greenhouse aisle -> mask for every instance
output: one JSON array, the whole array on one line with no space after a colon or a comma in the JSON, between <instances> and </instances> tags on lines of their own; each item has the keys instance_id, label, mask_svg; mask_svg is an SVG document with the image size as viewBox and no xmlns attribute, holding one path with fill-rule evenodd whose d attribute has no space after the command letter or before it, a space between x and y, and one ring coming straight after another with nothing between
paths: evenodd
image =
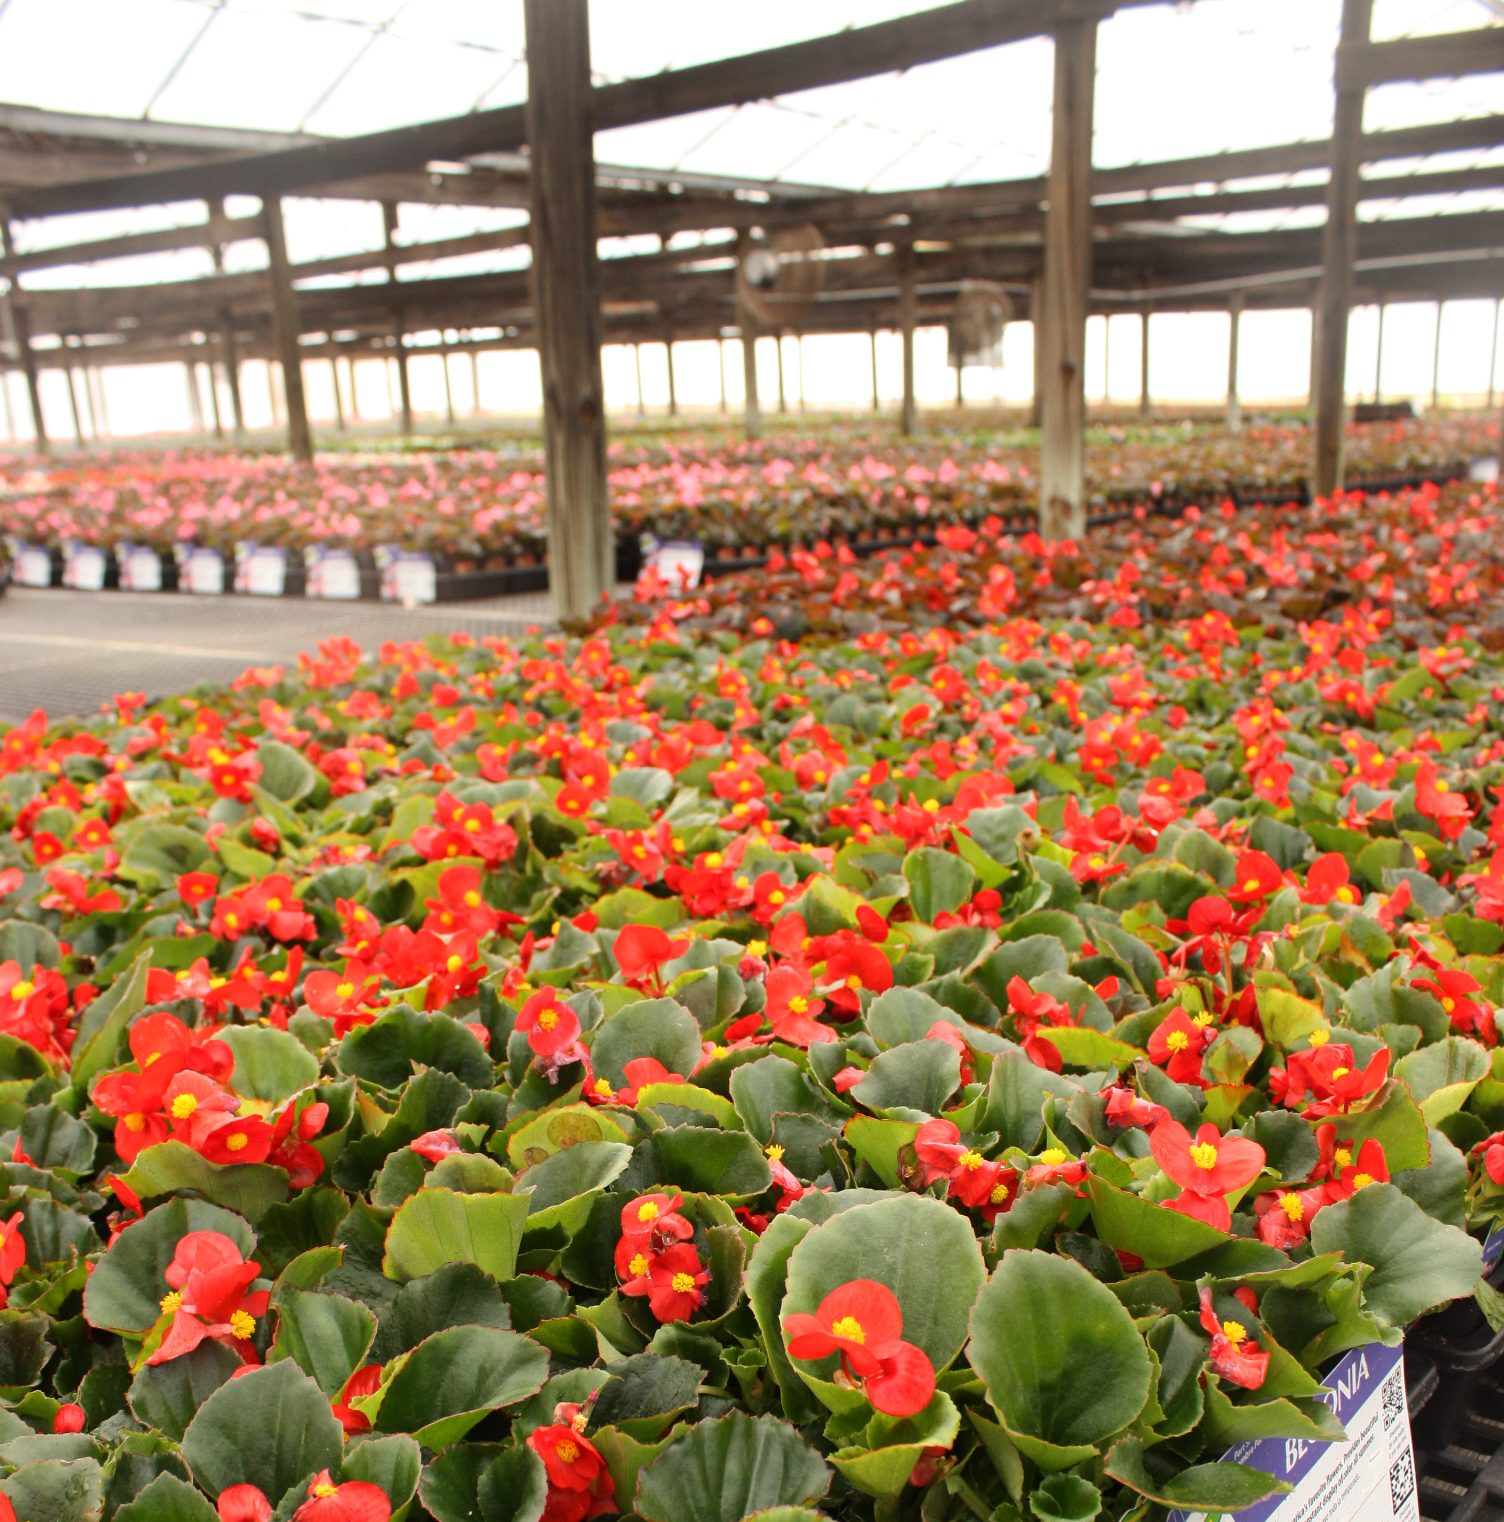
<instances>
[{"instance_id":1,"label":"greenhouse aisle","mask_svg":"<svg viewBox=\"0 0 1504 1522\"><path fill-rule=\"evenodd\" d=\"M230 681L251 665L295 664L299 651L313 651L321 640L344 634L371 649L385 639L419 639L433 632L465 631L477 636L517 636L552 621L549 594L542 592L409 609L394 605L240 597L198 598L176 594L99 593L10 587L0 599L0 723L15 722L40 707L53 717L91 714L120 691L142 691L150 698L206 682Z\"/></svg>"}]
</instances>

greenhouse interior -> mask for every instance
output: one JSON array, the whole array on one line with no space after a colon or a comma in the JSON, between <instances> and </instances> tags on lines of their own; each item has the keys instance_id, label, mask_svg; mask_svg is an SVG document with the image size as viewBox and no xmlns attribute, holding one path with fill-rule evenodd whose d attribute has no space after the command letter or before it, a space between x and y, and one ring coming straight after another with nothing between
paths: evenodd
<instances>
[{"instance_id":1,"label":"greenhouse interior","mask_svg":"<svg viewBox=\"0 0 1504 1522\"><path fill-rule=\"evenodd\" d=\"M771 0L754 10L637 0L0 0L0 1522L1500 1522L1504 1490L1504 0Z\"/></svg>"}]
</instances>

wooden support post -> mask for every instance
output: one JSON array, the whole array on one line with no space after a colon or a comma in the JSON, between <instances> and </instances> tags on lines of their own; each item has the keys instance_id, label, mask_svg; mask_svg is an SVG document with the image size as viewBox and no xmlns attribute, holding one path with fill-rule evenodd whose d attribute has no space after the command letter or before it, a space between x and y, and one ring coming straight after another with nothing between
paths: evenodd
<instances>
[{"instance_id":1,"label":"wooden support post","mask_svg":"<svg viewBox=\"0 0 1504 1522\"><path fill-rule=\"evenodd\" d=\"M1042 536L1048 541L1081 540L1085 532L1084 461L1084 386L1085 326L1092 268L1091 165L1095 70L1096 20L1063 24L1055 34L1052 143L1044 253L1041 475L1040 520Z\"/></svg>"},{"instance_id":2,"label":"wooden support post","mask_svg":"<svg viewBox=\"0 0 1504 1522\"><path fill-rule=\"evenodd\" d=\"M527 130L531 153L531 215L533 303L542 371L550 544L550 584L557 617L575 619L588 617L614 588L615 548L606 469L606 432L601 357L601 334L588 0L523 0L528 71Z\"/></svg>"},{"instance_id":3,"label":"wooden support post","mask_svg":"<svg viewBox=\"0 0 1504 1522\"><path fill-rule=\"evenodd\" d=\"M798 390L799 394L798 410L801 415L806 414L806 404L803 359L803 334L796 334L796 355Z\"/></svg>"},{"instance_id":4,"label":"wooden support post","mask_svg":"<svg viewBox=\"0 0 1504 1522\"><path fill-rule=\"evenodd\" d=\"M671 329L665 339L669 402L669 416L677 419L678 411L674 357L674 337Z\"/></svg>"},{"instance_id":5,"label":"wooden support post","mask_svg":"<svg viewBox=\"0 0 1504 1522\"><path fill-rule=\"evenodd\" d=\"M1034 277L1031 283L1031 317L1033 352L1033 383L1030 410L1030 426L1036 428L1042 427L1043 379L1043 364L1044 346L1042 341L1044 300L1043 295L1044 282L1042 274Z\"/></svg>"},{"instance_id":6,"label":"wooden support post","mask_svg":"<svg viewBox=\"0 0 1504 1522\"><path fill-rule=\"evenodd\" d=\"M1150 335L1152 308L1146 305L1141 316L1141 372L1139 402L1139 414L1142 419L1149 419L1152 409L1152 398L1150 382Z\"/></svg>"},{"instance_id":7,"label":"wooden support post","mask_svg":"<svg viewBox=\"0 0 1504 1522\"><path fill-rule=\"evenodd\" d=\"M398 378L401 413L401 432L405 438L414 432L414 425L408 362L408 351L400 317L395 337L395 362Z\"/></svg>"},{"instance_id":8,"label":"wooden support post","mask_svg":"<svg viewBox=\"0 0 1504 1522\"><path fill-rule=\"evenodd\" d=\"M0 292L0 333L13 340L27 387L37 451L45 456L50 449L41 407L38 376L34 352L31 347L29 318L25 310L13 301L12 294L20 291L18 278L12 277L5 289ZM0 255L8 257L15 251L8 219L0 212Z\"/></svg>"},{"instance_id":9,"label":"wooden support post","mask_svg":"<svg viewBox=\"0 0 1504 1522\"><path fill-rule=\"evenodd\" d=\"M287 253L281 203L277 196L269 196L263 204L263 219L271 275L275 340L281 361L286 404L289 447L295 461L309 463L314 452L307 415L302 373L297 305Z\"/></svg>"},{"instance_id":10,"label":"wooden support post","mask_svg":"<svg viewBox=\"0 0 1504 1522\"><path fill-rule=\"evenodd\" d=\"M286 420L286 412L281 373L281 365L275 361L267 361L267 381L273 428L280 428Z\"/></svg>"},{"instance_id":11,"label":"wooden support post","mask_svg":"<svg viewBox=\"0 0 1504 1522\"><path fill-rule=\"evenodd\" d=\"M77 392L75 370L67 360L65 343L63 368L68 390L71 414L77 446L81 450L87 449L87 444Z\"/></svg>"},{"instance_id":12,"label":"wooden support post","mask_svg":"<svg viewBox=\"0 0 1504 1522\"><path fill-rule=\"evenodd\" d=\"M221 339L225 372L230 395L235 436L238 441L244 437L245 430L240 381L239 360L236 347L233 314L228 307L221 312Z\"/></svg>"},{"instance_id":13,"label":"wooden support post","mask_svg":"<svg viewBox=\"0 0 1504 1522\"><path fill-rule=\"evenodd\" d=\"M185 379L191 429L195 434L204 432L204 420L198 380L197 367L194 363L185 360L184 365ZM72 371L70 367L69 371L71 388Z\"/></svg>"},{"instance_id":14,"label":"wooden support post","mask_svg":"<svg viewBox=\"0 0 1504 1522\"><path fill-rule=\"evenodd\" d=\"M1496 366L1500 311L1500 301L1497 297L1494 305L1490 351L1489 378L1487 404L1488 409L1492 410L1495 403L1496 381Z\"/></svg>"},{"instance_id":15,"label":"wooden support post","mask_svg":"<svg viewBox=\"0 0 1504 1522\"><path fill-rule=\"evenodd\" d=\"M785 384L783 348L784 336L780 330L775 336L775 349L777 361L778 399L778 410L781 415L786 414L787 410Z\"/></svg>"},{"instance_id":16,"label":"wooden support post","mask_svg":"<svg viewBox=\"0 0 1504 1522\"><path fill-rule=\"evenodd\" d=\"M1444 302L1438 299L1435 337L1433 349L1433 364L1431 398L1431 411L1439 410L1439 366Z\"/></svg>"},{"instance_id":17,"label":"wooden support post","mask_svg":"<svg viewBox=\"0 0 1504 1522\"><path fill-rule=\"evenodd\" d=\"M0 413L3 413L6 441L15 441L18 437L10 402L9 391L9 372L0 364Z\"/></svg>"},{"instance_id":18,"label":"wooden support post","mask_svg":"<svg viewBox=\"0 0 1504 1522\"><path fill-rule=\"evenodd\" d=\"M481 407L477 351L472 349L470 353L470 362L472 373L472 394L473 404L472 409L473 415L479 417L482 411Z\"/></svg>"},{"instance_id":19,"label":"wooden support post","mask_svg":"<svg viewBox=\"0 0 1504 1522\"><path fill-rule=\"evenodd\" d=\"M337 354L331 354L330 363L332 389L336 426L339 432L344 432L346 427L342 402L338 358Z\"/></svg>"},{"instance_id":20,"label":"wooden support post","mask_svg":"<svg viewBox=\"0 0 1504 1522\"><path fill-rule=\"evenodd\" d=\"M93 394L97 396L97 410L95 415L100 435L108 438L110 430L102 368L96 367L93 373L95 389Z\"/></svg>"},{"instance_id":21,"label":"wooden support post","mask_svg":"<svg viewBox=\"0 0 1504 1522\"><path fill-rule=\"evenodd\" d=\"M218 393L218 381L211 350L211 356L206 362L209 395L211 404L214 436L218 439L225 437Z\"/></svg>"},{"instance_id":22,"label":"wooden support post","mask_svg":"<svg viewBox=\"0 0 1504 1522\"><path fill-rule=\"evenodd\" d=\"M914 338L917 310L915 263L913 245L905 242L896 249L898 280L898 317L902 346L902 379L901 432L906 436L916 433L918 425L914 367Z\"/></svg>"},{"instance_id":23,"label":"wooden support post","mask_svg":"<svg viewBox=\"0 0 1504 1522\"><path fill-rule=\"evenodd\" d=\"M869 332L871 358L872 400L872 409L875 414L880 410L880 400L878 374L877 339L876 329L874 328Z\"/></svg>"},{"instance_id":24,"label":"wooden support post","mask_svg":"<svg viewBox=\"0 0 1504 1522\"><path fill-rule=\"evenodd\" d=\"M1104 385L1102 401L1105 410L1110 404L1111 383L1110 364L1110 354L1111 312L1103 314L1104 329Z\"/></svg>"},{"instance_id":25,"label":"wooden support post","mask_svg":"<svg viewBox=\"0 0 1504 1522\"><path fill-rule=\"evenodd\" d=\"M50 441L46 430L40 395L38 372L34 352L31 346L29 316L23 307L13 307L13 323L22 369L25 377L34 433L38 452L45 455L50 452Z\"/></svg>"},{"instance_id":26,"label":"wooden support post","mask_svg":"<svg viewBox=\"0 0 1504 1522\"><path fill-rule=\"evenodd\" d=\"M441 353L443 368L447 425L452 429L455 423L455 417L450 370L450 352L445 348Z\"/></svg>"},{"instance_id":27,"label":"wooden support post","mask_svg":"<svg viewBox=\"0 0 1504 1522\"><path fill-rule=\"evenodd\" d=\"M1323 270L1312 389L1316 412L1313 494L1326 497L1342 486L1347 338L1357 237L1356 207L1362 145L1363 85L1337 89L1333 124L1327 216L1323 241ZM1356 49L1369 43L1373 0L1343 0L1340 46Z\"/></svg>"},{"instance_id":28,"label":"wooden support post","mask_svg":"<svg viewBox=\"0 0 1504 1522\"><path fill-rule=\"evenodd\" d=\"M1226 425L1229 431L1236 433L1241 430L1242 412L1238 388L1239 339L1244 300L1240 291L1231 297L1229 311L1230 320L1228 374L1226 405Z\"/></svg>"},{"instance_id":29,"label":"wooden support post","mask_svg":"<svg viewBox=\"0 0 1504 1522\"><path fill-rule=\"evenodd\" d=\"M725 360L724 337L717 336L720 391L720 401L719 406L721 415L725 416L728 411L728 405Z\"/></svg>"},{"instance_id":30,"label":"wooden support post","mask_svg":"<svg viewBox=\"0 0 1504 1522\"><path fill-rule=\"evenodd\" d=\"M645 417L646 412L642 378L640 354L640 344L634 343L632 347L633 349L637 399L637 414L640 419Z\"/></svg>"},{"instance_id":31,"label":"wooden support post","mask_svg":"<svg viewBox=\"0 0 1504 1522\"><path fill-rule=\"evenodd\" d=\"M1379 404L1381 398L1383 345L1386 307L1382 300L1378 306L1378 317L1376 347L1376 358L1374 396L1375 405Z\"/></svg>"},{"instance_id":32,"label":"wooden support post","mask_svg":"<svg viewBox=\"0 0 1504 1522\"><path fill-rule=\"evenodd\" d=\"M737 316L743 352L744 376L745 435L750 441L761 438L762 428L756 364L756 324L751 312L744 303L737 300ZM750 232L743 231L737 237L737 257L739 266L745 259L750 245Z\"/></svg>"},{"instance_id":33,"label":"wooden support post","mask_svg":"<svg viewBox=\"0 0 1504 1522\"><path fill-rule=\"evenodd\" d=\"M964 367L959 361L959 354L956 368L956 405L958 410L963 409L965 404L964 393Z\"/></svg>"}]
</instances>

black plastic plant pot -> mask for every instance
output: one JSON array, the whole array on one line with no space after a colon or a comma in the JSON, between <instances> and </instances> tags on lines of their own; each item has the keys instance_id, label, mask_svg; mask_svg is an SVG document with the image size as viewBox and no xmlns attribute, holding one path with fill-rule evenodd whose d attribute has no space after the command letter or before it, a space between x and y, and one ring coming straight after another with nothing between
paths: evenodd
<instances>
[{"instance_id":1,"label":"black plastic plant pot","mask_svg":"<svg viewBox=\"0 0 1504 1522\"><path fill-rule=\"evenodd\" d=\"M1435 1368L1438 1382L1435 1393L1422 1410L1410 1412L1416 1448L1435 1451L1451 1448L1488 1391L1498 1392L1493 1373L1504 1353L1504 1331L1494 1332L1473 1299L1461 1300L1417 1322L1408 1333L1405 1344L1407 1376L1414 1360L1429 1361ZM1495 1288L1504 1275L1504 1263L1488 1276ZM1499 1426L1498 1438L1504 1442L1504 1425Z\"/></svg>"}]
</instances>

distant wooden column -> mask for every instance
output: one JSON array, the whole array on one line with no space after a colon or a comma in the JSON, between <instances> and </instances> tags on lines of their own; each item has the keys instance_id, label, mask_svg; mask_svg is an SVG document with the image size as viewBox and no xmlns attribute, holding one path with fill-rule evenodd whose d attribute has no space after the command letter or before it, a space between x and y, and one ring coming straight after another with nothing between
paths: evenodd
<instances>
[{"instance_id":1,"label":"distant wooden column","mask_svg":"<svg viewBox=\"0 0 1504 1522\"><path fill-rule=\"evenodd\" d=\"M1239 341L1244 299L1240 291L1231 297L1229 310L1230 320L1228 372L1226 404L1226 427L1233 433L1241 430L1242 412L1238 386Z\"/></svg>"},{"instance_id":2,"label":"distant wooden column","mask_svg":"<svg viewBox=\"0 0 1504 1522\"><path fill-rule=\"evenodd\" d=\"M1496 380L1496 364L1499 330L1500 300L1496 298L1494 305L1490 351L1489 377L1487 406L1491 411L1495 402Z\"/></svg>"},{"instance_id":3,"label":"distant wooden column","mask_svg":"<svg viewBox=\"0 0 1504 1522\"><path fill-rule=\"evenodd\" d=\"M787 410L785 386L783 343L784 336L780 330L775 336L777 363L778 397L778 410L780 414L786 414Z\"/></svg>"},{"instance_id":4,"label":"distant wooden column","mask_svg":"<svg viewBox=\"0 0 1504 1522\"><path fill-rule=\"evenodd\" d=\"M1111 323L1112 317L1111 312L1103 313L1104 353L1104 385L1102 401L1105 410L1110 404L1111 396L1110 348Z\"/></svg>"},{"instance_id":5,"label":"distant wooden column","mask_svg":"<svg viewBox=\"0 0 1504 1522\"><path fill-rule=\"evenodd\" d=\"M7 441L14 441L19 437L12 411L9 394L9 373L5 365L0 365L0 414L3 414L5 431Z\"/></svg>"},{"instance_id":6,"label":"distant wooden column","mask_svg":"<svg viewBox=\"0 0 1504 1522\"><path fill-rule=\"evenodd\" d=\"M281 362L286 405L289 448L296 462L310 463L314 453L307 413L302 373L297 304L287 252L281 202L277 196L270 196L263 202L263 218L272 285L274 330L274 339Z\"/></svg>"},{"instance_id":7,"label":"distant wooden column","mask_svg":"<svg viewBox=\"0 0 1504 1522\"><path fill-rule=\"evenodd\" d=\"M1043 380L1043 362L1044 346L1042 340L1043 318L1043 275L1035 275L1031 283L1031 304L1030 309L1032 333L1033 361L1033 385L1030 408L1030 426L1039 428L1042 424Z\"/></svg>"},{"instance_id":8,"label":"distant wooden column","mask_svg":"<svg viewBox=\"0 0 1504 1522\"><path fill-rule=\"evenodd\" d=\"M669 401L669 416L677 419L678 411L674 357L674 338L671 330L665 339Z\"/></svg>"},{"instance_id":9,"label":"distant wooden column","mask_svg":"<svg viewBox=\"0 0 1504 1522\"><path fill-rule=\"evenodd\" d=\"M956 368L956 405L958 410L965 407L964 391L964 367L959 361L959 354Z\"/></svg>"},{"instance_id":10,"label":"distant wooden column","mask_svg":"<svg viewBox=\"0 0 1504 1522\"><path fill-rule=\"evenodd\" d=\"M14 338L17 354L26 383L37 450L46 455L50 450L41 404L38 372L34 352L32 348L29 315L12 297L20 291L19 280L13 277L8 287L0 296L0 321ZM8 219L0 214L0 256L8 257L15 251Z\"/></svg>"},{"instance_id":11,"label":"distant wooden column","mask_svg":"<svg viewBox=\"0 0 1504 1522\"><path fill-rule=\"evenodd\" d=\"M1381 402L1383 346L1386 310L1385 304L1381 301L1378 306L1374 400L1375 406Z\"/></svg>"},{"instance_id":12,"label":"distant wooden column","mask_svg":"<svg viewBox=\"0 0 1504 1522\"><path fill-rule=\"evenodd\" d=\"M1431 411L1439 410L1439 364L1444 302L1438 299L1435 339L1433 349L1433 364L1431 398Z\"/></svg>"},{"instance_id":13,"label":"distant wooden column","mask_svg":"<svg viewBox=\"0 0 1504 1522\"><path fill-rule=\"evenodd\" d=\"M1323 268L1313 384L1316 421L1313 493L1325 497L1343 486L1346 352L1357 236L1357 194L1361 157L1364 90L1361 86L1336 89L1326 221L1323 238ZM1356 49L1369 43L1373 0L1343 0L1339 48Z\"/></svg>"},{"instance_id":14,"label":"distant wooden column","mask_svg":"<svg viewBox=\"0 0 1504 1522\"><path fill-rule=\"evenodd\" d=\"M214 435L218 439L225 437L218 393L218 382L211 349L210 358L205 361L208 379L208 386L211 405Z\"/></svg>"},{"instance_id":15,"label":"distant wooden column","mask_svg":"<svg viewBox=\"0 0 1504 1522\"><path fill-rule=\"evenodd\" d=\"M805 383L803 361L803 334L795 334L796 342L796 353L797 375L799 397L798 408L801 415L805 414L806 408Z\"/></svg>"},{"instance_id":16,"label":"distant wooden column","mask_svg":"<svg viewBox=\"0 0 1504 1522\"><path fill-rule=\"evenodd\" d=\"M477 417L481 415L481 408L477 351L472 349L470 353L470 362L472 373L472 394L473 402L472 413Z\"/></svg>"},{"instance_id":17,"label":"distant wooden column","mask_svg":"<svg viewBox=\"0 0 1504 1522\"><path fill-rule=\"evenodd\" d=\"M874 327L869 333L871 357L872 403L872 409L875 414L880 410L880 402L878 372L877 341L877 333Z\"/></svg>"},{"instance_id":18,"label":"distant wooden column","mask_svg":"<svg viewBox=\"0 0 1504 1522\"><path fill-rule=\"evenodd\" d=\"M236 347L233 314L228 307L221 312L221 338L223 362L230 395L235 436L237 440L243 438L245 430L240 381L239 360Z\"/></svg>"},{"instance_id":19,"label":"distant wooden column","mask_svg":"<svg viewBox=\"0 0 1504 1522\"><path fill-rule=\"evenodd\" d=\"M917 432L918 423L915 390L914 340L917 310L915 259L912 244L903 243L896 250L898 281L898 318L902 349L902 397L900 423L901 431L906 436Z\"/></svg>"},{"instance_id":20,"label":"distant wooden column","mask_svg":"<svg viewBox=\"0 0 1504 1522\"><path fill-rule=\"evenodd\" d=\"M67 385L71 414L77 446L81 450L85 449L87 444L77 392L75 371L67 357L66 343L63 352L63 370Z\"/></svg>"},{"instance_id":21,"label":"distant wooden column","mask_svg":"<svg viewBox=\"0 0 1504 1522\"><path fill-rule=\"evenodd\" d=\"M447 425L452 428L455 423L455 417L450 370L450 352L446 349L441 352L443 368Z\"/></svg>"},{"instance_id":22,"label":"distant wooden column","mask_svg":"<svg viewBox=\"0 0 1504 1522\"><path fill-rule=\"evenodd\" d=\"M398 376L401 413L401 430L404 437L412 435L414 426L410 379L408 360L409 356L400 316L395 334L395 360Z\"/></svg>"},{"instance_id":23,"label":"distant wooden column","mask_svg":"<svg viewBox=\"0 0 1504 1522\"><path fill-rule=\"evenodd\" d=\"M286 421L286 412L282 382L282 368L279 362L270 359L267 363L267 380L271 415L274 428L280 428Z\"/></svg>"},{"instance_id":24,"label":"distant wooden column","mask_svg":"<svg viewBox=\"0 0 1504 1522\"><path fill-rule=\"evenodd\" d=\"M745 432L747 439L754 440L761 438L762 428L755 353L757 336L756 324L752 314L744 302L737 300L737 315L741 336L744 364ZM738 235L737 256L739 265L745 258L750 244L750 234L744 231Z\"/></svg>"},{"instance_id":25,"label":"distant wooden column","mask_svg":"<svg viewBox=\"0 0 1504 1522\"><path fill-rule=\"evenodd\" d=\"M615 548L606 469L606 431L601 356L601 332L588 0L523 0L528 71L527 134L531 152L531 215L533 300L543 384L550 543L550 584L557 617L587 618L614 588Z\"/></svg>"},{"instance_id":26,"label":"distant wooden column","mask_svg":"<svg viewBox=\"0 0 1504 1522\"><path fill-rule=\"evenodd\" d=\"M726 376L724 338L717 336L720 397L719 409L722 416L726 415L728 411L728 402Z\"/></svg>"},{"instance_id":27,"label":"distant wooden column","mask_svg":"<svg viewBox=\"0 0 1504 1522\"><path fill-rule=\"evenodd\" d=\"M1096 21L1067 22L1055 33L1053 127L1044 248L1040 521L1045 540L1082 539L1085 531L1084 464L1084 394L1085 326L1092 268L1091 169L1095 67Z\"/></svg>"},{"instance_id":28,"label":"distant wooden column","mask_svg":"<svg viewBox=\"0 0 1504 1522\"><path fill-rule=\"evenodd\" d=\"M342 402L338 358L337 354L331 354L329 362L331 371L332 390L337 431L344 432L346 427L344 411Z\"/></svg>"},{"instance_id":29,"label":"distant wooden column","mask_svg":"<svg viewBox=\"0 0 1504 1522\"><path fill-rule=\"evenodd\" d=\"M196 365L189 361L184 361L186 391L192 432L199 433L204 432L204 420ZM70 367L70 387L72 372Z\"/></svg>"},{"instance_id":30,"label":"distant wooden column","mask_svg":"<svg viewBox=\"0 0 1504 1522\"><path fill-rule=\"evenodd\" d=\"M632 346L634 358L637 400L637 413L639 418L645 418L646 412L641 368L640 349L640 344L634 343Z\"/></svg>"},{"instance_id":31,"label":"distant wooden column","mask_svg":"<svg viewBox=\"0 0 1504 1522\"><path fill-rule=\"evenodd\" d=\"M1152 307L1146 305L1141 316L1141 373L1139 403L1139 413L1141 418L1148 419L1152 411L1152 397L1150 383L1150 338Z\"/></svg>"},{"instance_id":32,"label":"distant wooden column","mask_svg":"<svg viewBox=\"0 0 1504 1522\"><path fill-rule=\"evenodd\" d=\"M97 398L95 416L98 430L101 436L109 437L110 429L102 368L96 367L93 372L94 390L90 393Z\"/></svg>"}]
</instances>

